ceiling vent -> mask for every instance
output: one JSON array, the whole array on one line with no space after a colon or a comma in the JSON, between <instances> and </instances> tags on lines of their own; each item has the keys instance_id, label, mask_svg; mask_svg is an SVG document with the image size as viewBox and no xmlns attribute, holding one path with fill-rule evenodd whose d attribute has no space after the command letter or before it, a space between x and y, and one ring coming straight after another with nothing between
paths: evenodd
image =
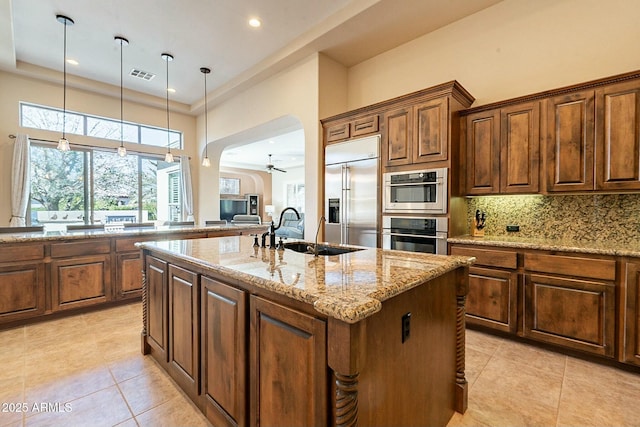
<instances>
[{"instance_id":1,"label":"ceiling vent","mask_svg":"<svg viewBox=\"0 0 640 427\"><path fill-rule=\"evenodd\" d=\"M130 73L131 76L142 79L148 81L152 80L156 75L152 73L144 71L137 69L132 69Z\"/></svg>"}]
</instances>

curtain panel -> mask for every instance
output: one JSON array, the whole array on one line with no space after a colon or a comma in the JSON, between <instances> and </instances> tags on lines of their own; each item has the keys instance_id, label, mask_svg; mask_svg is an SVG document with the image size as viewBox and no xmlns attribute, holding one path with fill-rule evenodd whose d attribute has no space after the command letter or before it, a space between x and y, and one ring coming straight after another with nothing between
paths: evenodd
<instances>
[{"instance_id":1,"label":"curtain panel","mask_svg":"<svg viewBox=\"0 0 640 427\"><path fill-rule=\"evenodd\" d=\"M30 192L30 141L28 135L18 134L15 141L13 156L11 180L11 217L9 225L13 227L26 226L26 215Z\"/></svg>"},{"instance_id":2,"label":"curtain panel","mask_svg":"<svg viewBox=\"0 0 640 427\"><path fill-rule=\"evenodd\" d=\"M193 194L191 174L191 170L188 156L184 155L180 156L182 201L182 221L195 221L194 212Z\"/></svg>"}]
</instances>

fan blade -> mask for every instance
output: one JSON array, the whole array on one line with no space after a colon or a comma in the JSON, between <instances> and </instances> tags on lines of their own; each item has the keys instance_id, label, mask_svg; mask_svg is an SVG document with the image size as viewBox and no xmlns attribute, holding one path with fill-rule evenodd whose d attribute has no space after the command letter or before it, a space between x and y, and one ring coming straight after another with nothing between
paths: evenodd
<instances>
[{"instance_id":1,"label":"fan blade","mask_svg":"<svg viewBox=\"0 0 640 427\"><path fill-rule=\"evenodd\" d=\"M278 171L281 172L285 173L288 171L285 171L285 170L273 167L273 169Z\"/></svg>"}]
</instances>

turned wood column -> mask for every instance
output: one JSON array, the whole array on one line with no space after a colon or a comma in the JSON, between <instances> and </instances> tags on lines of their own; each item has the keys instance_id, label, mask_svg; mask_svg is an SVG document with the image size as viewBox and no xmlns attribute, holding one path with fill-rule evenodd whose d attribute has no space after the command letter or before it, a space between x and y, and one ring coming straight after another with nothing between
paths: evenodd
<instances>
[{"instance_id":1,"label":"turned wood column","mask_svg":"<svg viewBox=\"0 0 640 427\"><path fill-rule=\"evenodd\" d=\"M466 298L469 290L469 283L468 279L469 268L459 269L456 285L456 368L455 401L455 410L460 413L465 413L468 403L468 384L465 375L465 346L466 342L465 333Z\"/></svg>"},{"instance_id":2,"label":"turned wood column","mask_svg":"<svg viewBox=\"0 0 640 427\"><path fill-rule=\"evenodd\" d=\"M358 425L358 382L359 374L364 364L365 359L364 351L360 351L365 348L365 328L364 323L349 324L329 317L328 328L328 365L333 371L334 384L333 385L334 395L332 400L333 414L332 426L341 427L354 427Z\"/></svg>"},{"instance_id":3,"label":"turned wood column","mask_svg":"<svg viewBox=\"0 0 640 427\"><path fill-rule=\"evenodd\" d=\"M146 265L146 257L144 251L141 251L142 263L141 276L142 274L142 319L141 342L141 354L150 354L150 349L147 343L147 327L148 305L147 288Z\"/></svg>"}]
</instances>

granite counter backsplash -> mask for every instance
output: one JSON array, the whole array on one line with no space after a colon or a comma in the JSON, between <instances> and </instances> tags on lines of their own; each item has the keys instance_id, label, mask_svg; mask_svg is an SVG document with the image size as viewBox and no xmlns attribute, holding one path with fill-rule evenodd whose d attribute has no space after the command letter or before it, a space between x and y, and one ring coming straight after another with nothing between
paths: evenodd
<instances>
[{"instance_id":1,"label":"granite counter backsplash","mask_svg":"<svg viewBox=\"0 0 640 427\"><path fill-rule=\"evenodd\" d=\"M467 199L467 231L471 231L471 222L477 209L486 212L487 216L485 234L491 236L516 236L525 238L580 241L585 242L603 242L625 245L637 243L640 239L640 194L595 194L591 195L555 195L551 196L533 195L492 196L472 197ZM521 231L514 233L506 231L506 225L519 225Z\"/></svg>"}]
</instances>

